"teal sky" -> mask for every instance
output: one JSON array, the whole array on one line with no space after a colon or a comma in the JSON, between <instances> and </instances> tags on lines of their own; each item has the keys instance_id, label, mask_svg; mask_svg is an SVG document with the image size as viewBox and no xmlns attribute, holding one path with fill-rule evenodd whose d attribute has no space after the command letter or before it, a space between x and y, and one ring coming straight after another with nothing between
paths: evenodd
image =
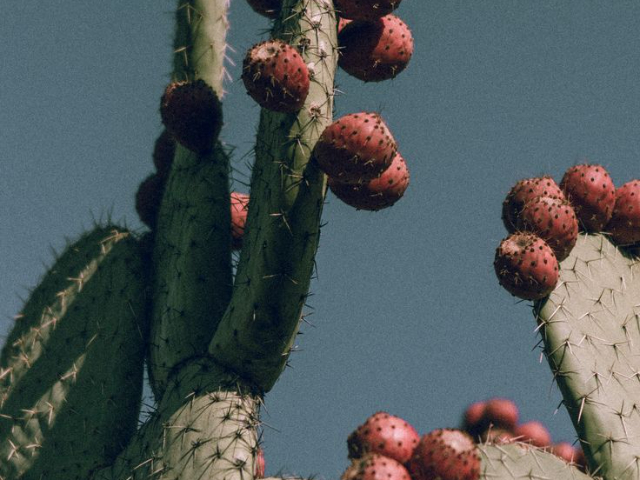
<instances>
[{"instance_id":1,"label":"teal sky","mask_svg":"<svg viewBox=\"0 0 640 480\"><path fill-rule=\"evenodd\" d=\"M574 439L574 432L540 350L529 303L516 300L499 287L492 266L495 249L506 233L500 219L501 202L512 185L521 178L550 174L559 181L566 168L585 159L605 165L617 186L639 176L640 126L640 2L577 0L404 0L397 12L414 32L416 52L408 69L390 83L363 84L339 72L336 116L359 111L380 111L396 137L411 173L410 189L396 207L377 213L357 212L329 195L322 219L326 222L317 258L318 277L312 284L311 310L289 369L266 398L264 439L268 475L285 472L337 479L347 465L347 435L375 411L384 410L409 420L422 434L439 427L455 427L467 403L501 395L517 401L523 421L538 419L548 426L555 441ZM142 233L132 202L139 183L152 171L151 149L160 130L159 99L170 76L174 0L83 2L21 0L7 7L0 18L0 210L0 250L4 257L0 271L0 335L6 334L28 293L53 259L50 248L60 249L92 224L93 218L111 217ZM231 1L231 77L225 102L224 140L235 148L236 180L245 180L259 109L244 92L239 72L245 50L264 37L269 21L253 13L243 0Z\"/></svg>"}]
</instances>

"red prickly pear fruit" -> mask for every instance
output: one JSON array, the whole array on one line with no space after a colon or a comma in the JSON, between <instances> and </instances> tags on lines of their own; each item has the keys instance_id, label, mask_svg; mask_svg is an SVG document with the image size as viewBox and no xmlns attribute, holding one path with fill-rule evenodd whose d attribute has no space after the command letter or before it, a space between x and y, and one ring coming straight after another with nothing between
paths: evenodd
<instances>
[{"instance_id":1,"label":"red prickly pear fruit","mask_svg":"<svg viewBox=\"0 0 640 480\"><path fill-rule=\"evenodd\" d=\"M508 430L514 429L518 422L519 418L519 411L515 403L509 399L501 398L493 398L486 402L483 419L486 425L491 425Z\"/></svg>"},{"instance_id":2,"label":"red prickly pear fruit","mask_svg":"<svg viewBox=\"0 0 640 480\"><path fill-rule=\"evenodd\" d=\"M178 142L188 149L198 153L206 153L211 150L220 133L223 123L222 105L214 90L203 79L189 82L172 82L166 89L162 97L160 112L165 127Z\"/></svg>"},{"instance_id":3,"label":"red prickly pear fruit","mask_svg":"<svg viewBox=\"0 0 640 480\"><path fill-rule=\"evenodd\" d=\"M231 192L230 196L231 216L232 249L239 250L242 246L242 243L248 210L249 198L250 195L236 192Z\"/></svg>"},{"instance_id":4,"label":"red prickly pear fruit","mask_svg":"<svg viewBox=\"0 0 640 480\"><path fill-rule=\"evenodd\" d=\"M575 459L577 455L577 449L568 442L560 442L555 444L551 448L551 452L560 458L564 460L569 463L575 463Z\"/></svg>"},{"instance_id":5,"label":"red prickly pear fruit","mask_svg":"<svg viewBox=\"0 0 640 480\"><path fill-rule=\"evenodd\" d=\"M422 436L411 458L407 464L407 468L413 480L478 480L480 475L480 458L475 444L471 436L465 432L453 429L439 429Z\"/></svg>"},{"instance_id":6,"label":"red prickly pear fruit","mask_svg":"<svg viewBox=\"0 0 640 480\"><path fill-rule=\"evenodd\" d=\"M335 9L341 17L356 20L372 20L392 13L400 4L402 0L334 0Z\"/></svg>"},{"instance_id":7,"label":"red prickly pear fruit","mask_svg":"<svg viewBox=\"0 0 640 480\"><path fill-rule=\"evenodd\" d=\"M328 185L332 192L341 200L345 203L359 210L377 211L394 205L404 194L409 184L410 176L404 158L398 153L397 153L390 167L382 173L379 177L374 179L367 183L358 185L354 184L347 184L336 181L331 177L328 178Z\"/></svg>"},{"instance_id":8,"label":"red prickly pear fruit","mask_svg":"<svg viewBox=\"0 0 640 480\"><path fill-rule=\"evenodd\" d=\"M545 196L565 199L564 194L551 176L543 176L519 180L511 189L503 202L502 211L502 219L505 226L509 233L514 233L517 229L517 219L525 204L539 197Z\"/></svg>"},{"instance_id":9,"label":"red prickly pear fruit","mask_svg":"<svg viewBox=\"0 0 640 480\"><path fill-rule=\"evenodd\" d=\"M339 66L350 75L365 82L378 82L393 78L406 68L413 54L414 44L411 32L405 23L395 15L388 15L378 19L367 21L354 21L350 23L341 30L338 37L338 42L340 47Z\"/></svg>"},{"instance_id":10,"label":"red prickly pear fruit","mask_svg":"<svg viewBox=\"0 0 640 480\"><path fill-rule=\"evenodd\" d=\"M277 18L280 12L282 5L282 0L247 0L250 7L257 13L268 18L273 19Z\"/></svg>"},{"instance_id":11,"label":"red prickly pear fruit","mask_svg":"<svg viewBox=\"0 0 640 480\"><path fill-rule=\"evenodd\" d=\"M341 476L341 480L411 480L407 469L400 463L393 459L377 453L369 453L361 458L353 460L351 464Z\"/></svg>"},{"instance_id":12,"label":"red prickly pear fruit","mask_svg":"<svg viewBox=\"0 0 640 480\"><path fill-rule=\"evenodd\" d=\"M263 450L259 448L257 451L255 459L255 466L254 479L260 479L264 478L265 474L265 461L264 454Z\"/></svg>"},{"instance_id":13,"label":"red prickly pear fruit","mask_svg":"<svg viewBox=\"0 0 640 480\"><path fill-rule=\"evenodd\" d=\"M176 143L172 135L165 129L155 141L153 153L153 161L157 174L163 178L167 177L171 167L175 153Z\"/></svg>"},{"instance_id":14,"label":"red prickly pear fruit","mask_svg":"<svg viewBox=\"0 0 640 480\"><path fill-rule=\"evenodd\" d=\"M165 183L163 178L157 174L151 174L140 184L135 197L135 207L141 221L153 230L156 226L158 213L164 190Z\"/></svg>"},{"instance_id":15,"label":"red prickly pear fruit","mask_svg":"<svg viewBox=\"0 0 640 480\"><path fill-rule=\"evenodd\" d=\"M513 433L507 429L491 427L480 435L480 440L485 443L496 444L506 444L511 443L514 439Z\"/></svg>"},{"instance_id":16,"label":"red prickly pear fruit","mask_svg":"<svg viewBox=\"0 0 640 480\"><path fill-rule=\"evenodd\" d=\"M371 416L353 432L349 436L347 442L350 459L360 458L368 453L377 453L393 459L403 464L410 458L420 438L415 428L403 419L385 412L377 412Z\"/></svg>"},{"instance_id":17,"label":"red prickly pear fruit","mask_svg":"<svg viewBox=\"0 0 640 480\"><path fill-rule=\"evenodd\" d=\"M588 463L585 454L582 448L581 447L577 447L576 446L575 451L574 463L580 467L583 471L587 469Z\"/></svg>"},{"instance_id":18,"label":"red prickly pear fruit","mask_svg":"<svg viewBox=\"0 0 640 480\"><path fill-rule=\"evenodd\" d=\"M309 93L310 77L307 66L298 51L293 47L279 40L268 40L257 44L247 51L243 64L242 79L249 95L262 107L269 110L285 113L292 113L301 109Z\"/></svg>"},{"instance_id":19,"label":"red prickly pear fruit","mask_svg":"<svg viewBox=\"0 0 640 480\"><path fill-rule=\"evenodd\" d=\"M483 421L484 417L484 413L486 406L486 402L482 401L471 403L468 407L467 407L463 415L462 424L462 429L471 435L474 439L479 436L484 428Z\"/></svg>"},{"instance_id":20,"label":"red prickly pear fruit","mask_svg":"<svg viewBox=\"0 0 640 480\"><path fill-rule=\"evenodd\" d=\"M352 20L340 17L338 21L338 25L337 29L339 34L346 26L352 22Z\"/></svg>"},{"instance_id":21,"label":"red prickly pear fruit","mask_svg":"<svg viewBox=\"0 0 640 480\"><path fill-rule=\"evenodd\" d=\"M509 236L502 241L496 251L494 266L500 285L516 297L527 300L534 300L543 298L553 291L558 281L558 263L553 251L546 242L533 233L525 232L518 232Z\"/></svg>"},{"instance_id":22,"label":"red prickly pear fruit","mask_svg":"<svg viewBox=\"0 0 640 480\"><path fill-rule=\"evenodd\" d=\"M616 190L616 200L611 219L605 229L610 233L613 240L618 244L622 246L634 244L640 241L640 179L627 182Z\"/></svg>"},{"instance_id":23,"label":"red prickly pear fruit","mask_svg":"<svg viewBox=\"0 0 640 480\"><path fill-rule=\"evenodd\" d=\"M550 446L551 442L551 437L549 432L545 426L540 422L536 421L530 421L519 425L515 428L513 433L516 440L521 442L530 443L535 446L542 448Z\"/></svg>"},{"instance_id":24,"label":"red prickly pear fruit","mask_svg":"<svg viewBox=\"0 0 640 480\"><path fill-rule=\"evenodd\" d=\"M567 258L576 243L579 231L578 222L573 207L567 200L546 196L537 198L525 204L517 220L517 226L519 231L529 231L539 236L551 247L555 254L558 263Z\"/></svg>"},{"instance_id":25,"label":"red prickly pear fruit","mask_svg":"<svg viewBox=\"0 0 640 480\"><path fill-rule=\"evenodd\" d=\"M581 228L590 232L597 232L602 231L611 218L616 200L616 190L614 184L607 171L599 164L582 164L570 167L565 173L561 181L560 186L568 200L573 206Z\"/></svg>"},{"instance_id":26,"label":"red prickly pear fruit","mask_svg":"<svg viewBox=\"0 0 640 480\"><path fill-rule=\"evenodd\" d=\"M314 148L313 156L321 170L336 181L341 183L362 184L380 176L384 171L388 169L397 153L397 145L390 131L378 113L361 112L343 116L325 128Z\"/></svg>"}]
</instances>

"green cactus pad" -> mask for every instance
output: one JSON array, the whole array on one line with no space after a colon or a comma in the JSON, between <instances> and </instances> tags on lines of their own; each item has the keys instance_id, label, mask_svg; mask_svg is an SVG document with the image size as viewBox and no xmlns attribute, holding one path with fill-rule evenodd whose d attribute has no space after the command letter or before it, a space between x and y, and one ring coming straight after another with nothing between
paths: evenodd
<instances>
[{"instance_id":1,"label":"green cactus pad","mask_svg":"<svg viewBox=\"0 0 640 480\"><path fill-rule=\"evenodd\" d=\"M147 287L145 269L137 240L127 232L113 227L101 227L85 235L67 249L45 277L26 304L22 316L2 351L3 399L0 416L0 478L85 480L91 470L111 461L124 447L135 430L141 399L144 352L148 326L145 293Z\"/></svg>"},{"instance_id":2,"label":"green cactus pad","mask_svg":"<svg viewBox=\"0 0 640 480\"><path fill-rule=\"evenodd\" d=\"M481 461L481 474L480 479L487 480L509 480L522 479L531 480L535 479L546 480L584 480L593 478L581 472L575 465L570 464L548 452L526 444L517 443L508 445L486 444L478 445Z\"/></svg>"},{"instance_id":3,"label":"green cactus pad","mask_svg":"<svg viewBox=\"0 0 640 480\"><path fill-rule=\"evenodd\" d=\"M549 297L536 303L534 311L539 323L546 355L592 470L606 479L635 479L640 477L640 340L640 261L630 253L615 246L606 235L599 234L581 234L569 257L561 263L559 283Z\"/></svg>"}]
</instances>

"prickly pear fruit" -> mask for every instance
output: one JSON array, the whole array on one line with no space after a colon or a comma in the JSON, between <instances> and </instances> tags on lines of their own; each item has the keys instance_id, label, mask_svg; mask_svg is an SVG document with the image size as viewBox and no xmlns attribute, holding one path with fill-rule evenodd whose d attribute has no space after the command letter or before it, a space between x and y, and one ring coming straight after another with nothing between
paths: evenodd
<instances>
[{"instance_id":1,"label":"prickly pear fruit","mask_svg":"<svg viewBox=\"0 0 640 480\"><path fill-rule=\"evenodd\" d=\"M605 228L611 235L613 240L619 245L629 245L640 241L640 180L632 180L619 187L616 191L616 200L611 219Z\"/></svg>"},{"instance_id":2,"label":"prickly pear fruit","mask_svg":"<svg viewBox=\"0 0 640 480\"><path fill-rule=\"evenodd\" d=\"M548 447L551 443L551 438L550 434L544 425L537 421L530 421L517 426L514 430L514 435L515 439L521 442L530 443L541 448Z\"/></svg>"},{"instance_id":3,"label":"prickly pear fruit","mask_svg":"<svg viewBox=\"0 0 640 480\"><path fill-rule=\"evenodd\" d=\"M135 207L141 221L153 230L156 226L158 213L164 190L165 183L164 178L157 174L151 174L140 184L135 197Z\"/></svg>"},{"instance_id":4,"label":"prickly pear fruit","mask_svg":"<svg viewBox=\"0 0 640 480\"><path fill-rule=\"evenodd\" d=\"M567 258L576 243L579 231L577 219L573 208L568 201L557 198L544 196L533 200L525 204L517 220L518 230L533 232L541 238L551 247L555 254L558 263Z\"/></svg>"},{"instance_id":5,"label":"prickly pear fruit","mask_svg":"<svg viewBox=\"0 0 640 480\"><path fill-rule=\"evenodd\" d=\"M564 194L560 188L550 176L543 176L519 180L511 189L503 202L502 213L502 219L505 226L509 233L514 233L517 229L517 219L525 204L541 196L554 197L564 199Z\"/></svg>"},{"instance_id":6,"label":"prickly pear fruit","mask_svg":"<svg viewBox=\"0 0 640 480\"><path fill-rule=\"evenodd\" d=\"M472 403L472 404L467 407L463 415L462 425L462 429L471 435L475 439L481 434L484 428L483 421L484 417L484 413L486 406L486 402L482 401Z\"/></svg>"},{"instance_id":7,"label":"prickly pear fruit","mask_svg":"<svg viewBox=\"0 0 640 480\"><path fill-rule=\"evenodd\" d=\"M282 0L247 0L250 7L257 13L263 16L273 19L277 18L281 9L282 5Z\"/></svg>"},{"instance_id":8,"label":"prickly pear fruit","mask_svg":"<svg viewBox=\"0 0 640 480\"><path fill-rule=\"evenodd\" d=\"M361 458L353 460L351 464L341 476L341 480L411 480L408 471L402 464L391 458L375 453L369 453Z\"/></svg>"},{"instance_id":9,"label":"prickly pear fruit","mask_svg":"<svg viewBox=\"0 0 640 480\"><path fill-rule=\"evenodd\" d=\"M397 153L390 167L386 170L378 177L366 183L358 185L338 182L331 177L328 178L328 185L332 192L341 200L345 203L357 209L376 211L389 207L396 203L404 194L409 184L409 173L405 161L401 155Z\"/></svg>"},{"instance_id":10,"label":"prickly pear fruit","mask_svg":"<svg viewBox=\"0 0 640 480\"><path fill-rule=\"evenodd\" d=\"M295 48L279 40L268 40L255 45L247 52L243 64L242 79L249 95L262 107L274 111L286 113L292 113L298 111L303 105L309 92L310 78L308 68L301 56Z\"/></svg>"},{"instance_id":11,"label":"prickly pear fruit","mask_svg":"<svg viewBox=\"0 0 640 480\"><path fill-rule=\"evenodd\" d=\"M513 433L507 429L490 427L480 435L480 440L485 443L496 444L506 444L511 443L514 439Z\"/></svg>"},{"instance_id":12,"label":"prickly pear fruit","mask_svg":"<svg viewBox=\"0 0 640 480\"><path fill-rule=\"evenodd\" d=\"M533 233L525 232L518 232L509 236L502 241L496 251L494 266L500 285L513 295L526 300L540 299L548 295L556 286L558 279L558 263L553 251L546 242Z\"/></svg>"},{"instance_id":13,"label":"prickly pear fruit","mask_svg":"<svg viewBox=\"0 0 640 480\"><path fill-rule=\"evenodd\" d=\"M166 178L172 165L175 152L176 144L175 140L171 134L165 129L156 140L154 145L153 156L152 156L154 165L156 169L156 173L161 177Z\"/></svg>"},{"instance_id":14,"label":"prickly pear fruit","mask_svg":"<svg viewBox=\"0 0 640 480\"><path fill-rule=\"evenodd\" d=\"M362 184L380 176L384 171L388 169L397 153L397 145L391 133L379 114L362 112L343 116L325 128L314 148L313 156L321 170L334 180L341 183Z\"/></svg>"},{"instance_id":15,"label":"prickly pear fruit","mask_svg":"<svg viewBox=\"0 0 640 480\"><path fill-rule=\"evenodd\" d=\"M222 106L215 91L204 81L200 79L192 82L174 82L168 85L162 97L160 111L163 123L167 129L180 144L196 153L205 153L211 150L219 135L223 122Z\"/></svg>"},{"instance_id":16,"label":"prickly pear fruit","mask_svg":"<svg viewBox=\"0 0 640 480\"><path fill-rule=\"evenodd\" d=\"M352 22L352 20L340 17L338 21L338 26L337 28L339 34L344 28L345 27Z\"/></svg>"},{"instance_id":17,"label":"prickly pear fruit","mask_svg":"<svg viewBox=\"0 0 640 480\"><path fill-rule=\"evenodd\" d=\"M349 74L365 82L377 82L393 78L407 67L413 53L413 37L407 25L395 15L388 15L379 19L368 21L352 21L339 32L338 40L340 48L339 66Z\"/></svg>"},{"instance_id":18,"label":"prickly pear fruit","mask_svg":"<svg viewBox=\"0 0 640 480\"><path fill-rule=\"evenodd\" d=\"M264 453L262 449L258 449L256 455L255 462L255 466L254 479L260 479L264 478L265 474L265 462Z\"/></svg>"},{"instance_id":19,"label":"prickly pear fruit","mask_svg":"<svg viewBox=\"0 0 640 480\"><path fill-rule=\"evenodd\" d=\"M501 398L492 398L486 402L483 421L487 426L491 425L508 430L512 430L517 425L519 417L519 411L515 403L509 399Z\"/></svg>"},{"instance_id":20,"label":"prickly pear fruit","mask_svg":"<svg viewBox=\"0 0 640 480\"><path fill-rule=\"evenodd\" d=\"M551 448L551 452L560 458L564 460L569 463L574 463L577 456L577 449L573 447L570 443L566 442L561 442L554 444Z\"/></svg>"},{"instance_id":21,"label":"prickly pear fruit","mask_svg":"<svg viewBox=\"0 0 640 480\"><path fill-rule=\"evenodd\" d=\"M478 480L480 475L480 458L473 440L470 435L463 431L451 429L439 429L422 436L412 456L407 465L408 470L413 480Z\"/></svg>"},{"instance_id":22,"label":"prickly pear fruit","mask_svg":"<svg viewBox=\"0 0 640 480\"><path fill-rule=\"evenodd\" d=\"M590 232L601 232L610 220L615 205L616 191L614 184L607 171L599 164L582 164L570 167L565 173L561 181L560 186L568 200L573 206L581 228Z\"/></svg>"},{"instance_id":23,"label":"prickly pear fruit","mask_svg":"<svg viewBox=\"0 0 640 480\"><path fill-rule=\"evenodd\" d=\"M230 195L231 215L232 248L236 250L242 248L242 240L248 211L249 195L232 191Z\"/></svg>"},{"instance_id":24,"label":"prickly pear fruit","mask_svg":"<svg viewBox=\"0 0 640 480\"><path fill-rule=\"evenodd\" d=\"M353 432L349 436L347 442L350 459L360 458L368 453L379 453L404 464L410 457L420 438L414 427L404 420L385 412L377 412L369 418Z\"/></svg>"},{"instance_id":25,"label":"prickly pear fruit","mask_svg":"<svg viewBox=\"0 0 640 480\"><path fill-rule=\"evenodd\" d=\"M372 20L392 13L400 4L402 0L334 0L335 9L341 17L356 20Z\"/></svg>"}]
</instances>

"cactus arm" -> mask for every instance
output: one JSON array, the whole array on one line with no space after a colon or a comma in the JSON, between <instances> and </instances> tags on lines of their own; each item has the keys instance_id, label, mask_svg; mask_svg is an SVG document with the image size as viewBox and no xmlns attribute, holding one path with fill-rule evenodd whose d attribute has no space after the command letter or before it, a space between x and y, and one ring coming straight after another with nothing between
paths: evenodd
<instances>
[{"instance_id":1,"label":"cactus arm","mask_svg":"<svg viewBox=\"0 0 640 480\"><path fill-rule=\"evenodd\" d=\"M209 154L199 155L178 144L159 213L154 252L154 309L149 357L149 379L156 398L160 398L172 370L187 359L205 354L210 340L230 300L232 279L229 188L229 157L219 142ZM227 14L227 0L180 0L177 7L174 65L174 79L204 79L221 97L224 72L224 53L226 48Z\"/></svg>"},{"instance_id":2,"label":"cactus arm","mask_svg":"<svg viewBox=\"0 0 640 480\"><path fill-rule=\"evenodd\" d=\"M288 0L284 4L280 19L274 26L273 36L302 47L303 57L314 73L307 102L296 116L262 111L255 151L256 159L252 176L248 220L231 303L209 347L209 352L217 361L247 378L266 392L272 387L285 365L299 326L301 312L307 296L320 232L320 219L326 188L325 177L310 160L311 151L324 128L332 121L333 83L337 59L335 14L331 0Z\"/></svg>"},{"instance_id":3,"label":"cactus arm","mask_svg":"<svg viewBox=\"0 0 640 480\"><path fill-rule=\"evenodd\" d=\"M585 480L593 478L581 472L575 465L570 464L550 453L529 445L516 443L518 444L499 445L479 444L478 448L482 463L480 480L544 479L563 480Z\"/></svg>"},{"instance_id":4,"label":"cactus arm","mask_svg":"<svg viewBox=\"0 0 640 480\"><path fill-rule=\"evenodd\" d=\"M640 356L637 349L640 344L640 329L638 309L640 302L640 265L637 260L617 247L603 234L581 235L570 256L561 263L560 281L549 297L537 303L534 310L539 323L546 355L592 470L606 479L634 479L640 476L640 417L638 400L640 396Z\"/></svg>"},{"instance_id":5,"label":"cactus arm","mask_svg":"<svg viewBox=\"0 0 640 480\"><path fill-rule=\"evenodd\" d=\"M126 445L134 432L142 395L143 362L147 338L146 285L145 271L138 242L125 231L99 227L71 245L45 277L25 306L24 315L2 352L2 369L12 373L5 378L4 400L0 411L0 478L53 478L63 472L68 480L85 479L93 469L111 462ZM55 293L50 289L64 286Z\"/></svg>"}]
</instances>

